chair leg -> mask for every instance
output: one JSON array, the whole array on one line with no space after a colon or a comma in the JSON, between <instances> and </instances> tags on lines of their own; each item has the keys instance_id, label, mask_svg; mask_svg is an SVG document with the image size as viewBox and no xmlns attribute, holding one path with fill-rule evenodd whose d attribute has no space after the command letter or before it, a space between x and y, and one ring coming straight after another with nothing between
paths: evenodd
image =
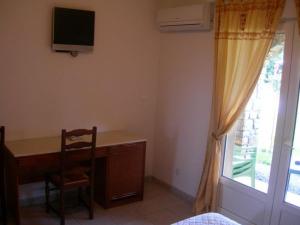
<instances>
[{"instance_id":1,"label":"chair leg","mask_svg":"<svg viewBox=\"0 0 300 225\"><path fill-rule=\"evenodd\" d=\"M49 210L49 181L47 177L46 176L45 183L46 183L45 188L46 203L46 211L48 214Z\"/></svg>"},{"instance_id":2,"label":"chair leg","mask_svg":"<svg viewBox=\"0 0 300 225\"><path fill-rule=\"evenodd\" d=\"M79 187L78 190L78 200L79 206L82 200L82 187Z\"/></svg>"},{"instance_id":3,"label":"chair leg","mask_svg":"<svg viewBox=\"0 0 300 225\"><path fill-rule=\"evenodd\" d=\"M6 208L5 196L3 195L2 197L4 198L0 198L1 204L2 221L4 225L7 223L7 219Z\"/></svg>"},{"instance_id":4,"label":"chair leg","mask_svg":"<svg viewBox=\"0 0 300 225\"><path fill-rule=\"evenodd\" d=\"M94 218L94 208L93 201L94 197L92 184L90 187L89 200L89 216L91 220Z\"/></svg>"},{"instance_id":5,"label":"chair leg","mask_svg":"<svg viewBox=\"0 0 300 225\"><path fill-rule=\"evenodd\" d=\"M65 219L64 204L64 191L62 188L60 191L60 225L65 225Z\"/></svg>"},{"instance_id":6,"label":"chair leg","mask_svg":"<svg viewBox=\"0 0 300 225\"><path fill-rule=\"evenodd\" d=\"M7 223L7 213L6 209L7 205L6 198L6 194L5 177L5 173L4 169L5 165L4 164L5 162L3 158L5 157L2 155L0 156L2 157L1 164L2 162L1 171L0 189L1 190L0 197L0 201L1 213L2 215L0 221L2 220L3 224L6 225Z\"/></svg>"}]
</instances>

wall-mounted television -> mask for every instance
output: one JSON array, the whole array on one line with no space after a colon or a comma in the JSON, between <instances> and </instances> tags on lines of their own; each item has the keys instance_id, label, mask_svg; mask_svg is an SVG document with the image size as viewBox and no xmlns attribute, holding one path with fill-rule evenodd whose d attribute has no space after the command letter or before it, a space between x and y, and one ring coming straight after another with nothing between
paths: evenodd
<instances>
[{"instance_id":1,"label":"wall-mounted television","mask_svg":"<svg viewBox=\"0 0 300 225\"><path fill-rule=\"evenodd\" d=\"M52 45L52 49L56 51L76 52L91 51L94 45L94 34L95 12L93 11L81 10L55 7L53 11L53 26Z\"/></svg>"}]
</instances>

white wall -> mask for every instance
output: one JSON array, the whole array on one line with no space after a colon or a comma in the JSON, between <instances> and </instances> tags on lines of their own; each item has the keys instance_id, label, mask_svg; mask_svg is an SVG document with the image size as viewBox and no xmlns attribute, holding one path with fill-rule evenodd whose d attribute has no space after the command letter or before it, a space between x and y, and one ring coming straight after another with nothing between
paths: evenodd
<instances>
[{"instance_id":1,"label":"white wall","mask_svg":"<svg viewBox=\"0 0 300 225\"><path fill-rule=\"evenodd\" d=\"M145 136L148 140L146 170L146 174L151 174L152 168L153 142L157 86L159 43L159 34L155 26L156 4L154 0L71 0L2 0L0 4L0 107L0 124L7 126L7 139L17 139L53 135L59 135L62 128L68 128L89 127L96 124L102 130L127 129ZM58 6L94 10L96 14L95 29L95 44L93 53L84 53L75 58L66 53L56 53L51 50L52 7Z\"/></svg>"},{"instance_id":2,"label":"white wall","mask_svg":"<svg viewBox=\"0 0 300 225\"><path fill-rule=\"evenodd\" d=\"M6 0L0 2L0 41L1 45L0 62L0 124L7 126L7 140L53 135L58 135L61 128L89 127L97 124L101 130L128 129L143 135L148 139L146 170L146 174L151 174L194 196L200 178L204 154L209 116L212 70L213 33L185 33L159 34L155 25L156 4L154 0L109 0L75 0L71 1L63 0ZM95 36L95 47L92 53L79 54L76 59L67 54L56 53L51 50L51 23L53 6L87 9L96 11ZM152 162L154 131L156 125L157 139L155 162ZM34 195L32 185L22 187L24 197ZM161 56L160 71L158 73L159 48ZM157 106L157 118L155 122L155 107ZM35 189L40 189L42 194L42 186L37 185ZM160 101L156 104L157 94ZM157 82L161 83L158 91ZM152 163L155 169L152 174Z\"/></svg>"},{"instance_id":3,"label":"white wall","mask_svg":"<svg viewBox=\"0 0 300 225\"><path fill-rule=\"evenodd\" d=\"M161 47L157 114L154 164L153 169L153 175L159 179L171 185L192 196L195 196L202 172L202 168L205 154L212 95L213 63L213 32L187 32L183 33L167 33L161 34Z\"/></svg>"}]
</instances>

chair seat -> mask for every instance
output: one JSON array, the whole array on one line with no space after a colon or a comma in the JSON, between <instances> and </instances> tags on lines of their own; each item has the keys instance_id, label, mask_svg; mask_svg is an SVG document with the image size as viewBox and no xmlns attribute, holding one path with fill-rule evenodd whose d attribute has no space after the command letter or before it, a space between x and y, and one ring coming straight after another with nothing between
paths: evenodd
<instances>
[{"instance_id":1,"label":"chair seat","mask_svg":"<svg viewBox=\"0 0 300 225\"><path fill-rule=\"evenodd\" d=\"M77 169L66 171L64 177L64 182L65 183L61 184L61 178L60 174L51 174L49 177L49 181L55 185L57 187L61 187L61 185L66 188L70 187L71 188L82 186L87 186L90 184L89 180L89 176L87 175L87 171L82 168L77 168Z\"/></svg>"}]
</instances>

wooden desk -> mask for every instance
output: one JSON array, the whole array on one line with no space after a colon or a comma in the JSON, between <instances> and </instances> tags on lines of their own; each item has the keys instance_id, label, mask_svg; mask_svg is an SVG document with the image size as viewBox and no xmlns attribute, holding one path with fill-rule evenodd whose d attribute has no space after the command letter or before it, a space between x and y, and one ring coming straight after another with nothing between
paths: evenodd
<instances>
[{"instance_id":1,"label":"wooden desk","mask_svg":"<svg viewBox=\"0 0 300 225\"><path fill-rule=\"evenodd\" d=\"M95 180L95 201L107 208L143 199L144 170L145 166L145 158L146 140L124 131L113 131L109 132L98 133L97 138ZM13 216L17 225L21 224L19 201L19 185L44 180L45 173L57 171L59 167L60 137L52 137L38 138L14 141L10 141L6 143L6 180L8 203L8 210ZM71 156L81 160L86 157L85 151L74 151Z\"/></svg>"}]
</instances>

